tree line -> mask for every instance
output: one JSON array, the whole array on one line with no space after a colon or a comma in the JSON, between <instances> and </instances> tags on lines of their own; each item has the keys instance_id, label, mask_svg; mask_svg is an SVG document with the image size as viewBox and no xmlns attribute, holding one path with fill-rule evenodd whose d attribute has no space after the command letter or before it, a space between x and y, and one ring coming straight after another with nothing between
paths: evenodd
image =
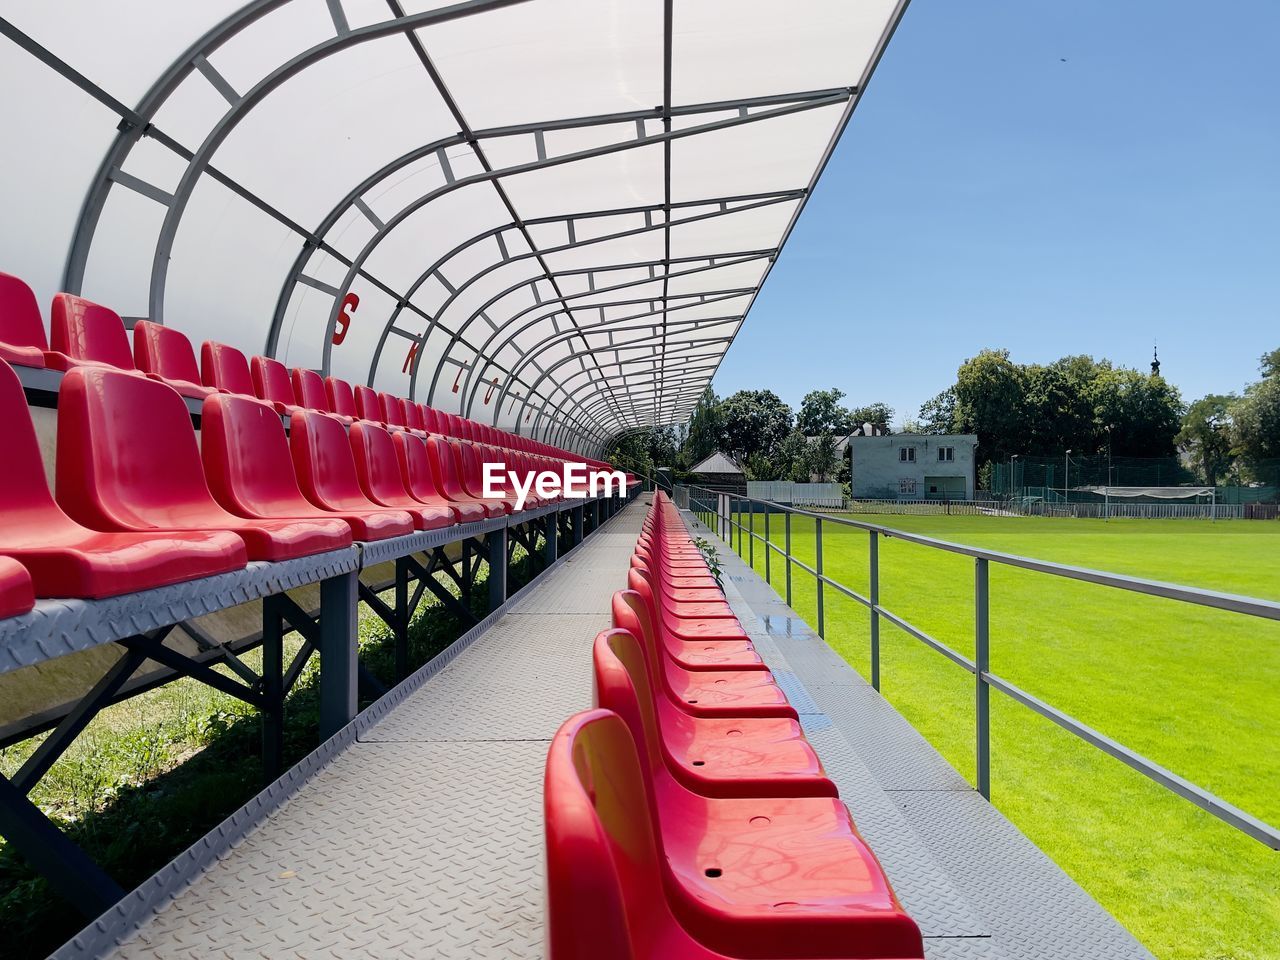
<instances>
[{"instance_id":1,"label":"tree line","mask_svg":"<svg viewBox=\"0 0 1280 960\"><path fill-rule=\"evenodd\" d=\"M1241 394L1211 395L1189 404L1155 368L1150 374L1083 355L1065 357L1048 364L1018 364L1003 350L988 349L961 363L954 383L924 403L902 426L904 433L972 433L978 437L978 464L984 470L1015 457L1105 454L1142 458L1172 458L1184 453L1203 483L1268 479L1263 469L1280 456L1280 348L1261 357L1260 378ZM620 438L610 452L640 467L669 466L685 472L716 450L731 455L742 464L750 480L849 480L849 459L837 454L840 439L869 424L878 433L891 433L895 410L881 402L851 407L841 404L847 394L837 387L809 392L795 412L771 390L742 390L722 399L709 386L700 398L687 425L652 429Z\"/></svg>"}]
</instances>

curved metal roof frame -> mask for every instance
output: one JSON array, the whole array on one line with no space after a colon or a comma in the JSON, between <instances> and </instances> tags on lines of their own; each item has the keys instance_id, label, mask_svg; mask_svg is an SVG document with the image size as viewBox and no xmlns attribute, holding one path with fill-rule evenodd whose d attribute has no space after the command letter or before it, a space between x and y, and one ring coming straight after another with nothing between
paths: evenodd
<instances>
[{"instance_id":1,"label":"curved metal roof frame","mask_svg":"<svg viewBox=\"0 0 1280 960\"><path fill-rule=\"evenodd\" d=\"M429 7L408 12L399 0L387 0L383 19L355 0L322 0L330 33L299 48L279 35L279 17L321 0L254 0L189 42L132 107L83 72L51 44L0 18L0 32L121 118L78 213L62 273L62 288L81 294L109 199L117 186L161 205L147 279L148 316L163 323L176 241L198 186L210 179L301 241L261 340L268 354L291 360L282 336L287 319L310 338L322 372L331 372L338 327L356 290L377 296L382 323L368 348L367 382L523 432L596 451L613 435L686 418L745 319L905 10L907 0L870 0L854 9L841 0L800 0L785 12L761 0L711 0L706 10L677 10L672 0L408 0ZM335 56L394 37L404 37L450 125L417 146L377 163L310 227L215 164L220 149L244 121L271 106L273 93ZM580 113L548 95L543 119L512 115L513 122L472 125L471 109L498 120L494 90L481 94L444 37L502 45L511 8L534 8L545 37L570 36L617 57L618 109ZM530 200L529 179L559 167L587 170L601 160L622 165L616 203L574 203L575 183L545 211ZM201 82L222 100L194 150L157 126L157 117ZM405 285L372 264L390 246L403 259L425 214L447 248ZM641 42L583 34L577 22L588 12L637 18L650 8L662 24ZM244 50L243 37L279 45L287 52L240 93L224 72ZM731 144L750 144L769 188L731 189L688 191L687 177L721 185L714 171L734 172L744 159ZM172 187L125 169L144 140L163 146L182 168ZM624 102L649 84L635 80L646 61L661 70L661 104L641 109ZM439 220L447 198L483 196L489 220ZM778 19L812 49L776 45L769 18ZM393 335L409 344L406 362L385 367L385 348ZM426 188L385 204L410 176L427 178ZM660 150L660 183L646 179L648 167L629 156L652 158ZM348 251L353 215L373 232ZM701 152L675 153L676 144L707 143ZM741 309L686 316L741 300ZM722 94L699 99L680 95L695 88ZM808 137L787 153L792 128ZM820 151L809 160L806 144L821 135ZM538 62L551 75L561 68L559 61Z\"/></svg>"}]
</instances>

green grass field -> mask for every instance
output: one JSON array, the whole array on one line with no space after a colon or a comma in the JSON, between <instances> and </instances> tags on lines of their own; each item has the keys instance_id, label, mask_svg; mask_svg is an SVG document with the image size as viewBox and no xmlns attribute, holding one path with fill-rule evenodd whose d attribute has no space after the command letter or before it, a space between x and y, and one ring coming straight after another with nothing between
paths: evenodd
<instances>
[{"instance_id":1,"label":"green grass field","mask_svg":"<svg viewBox=\"0 0 1280 960\"><path fill-rule=\"evenodd\" d=\"M991 564L992 671L1271 824L1280 824L1280 624ZM1280 957L1280 856L1012 701L992 691L992 801L1162 960L1275 960ZM1115 521L989 517L861 516L859 520L995 550L1264 598L1280 600L1280 524L1267 522ZM881 622L881 691L972 783L974 767L973 679L969 674L899 629ZM880 545L881 605L969 657L973 654L973 560L889 538ZM824 595L827 640L869 678L869 614L858 604L828 587ZM827 523L823 532L825 573L865 596L869 533ZM793 607L816 625L816 593L812 575L793 566ZM791 531L794 555L814 566L813 522L796 517ZM783 563L773 554L770 580L781 594L785 588ZM772 542L783 544L782 516L770 523ZM763 543L755 543L754 568L765 573Z\"/></svg>"}]
</instances>

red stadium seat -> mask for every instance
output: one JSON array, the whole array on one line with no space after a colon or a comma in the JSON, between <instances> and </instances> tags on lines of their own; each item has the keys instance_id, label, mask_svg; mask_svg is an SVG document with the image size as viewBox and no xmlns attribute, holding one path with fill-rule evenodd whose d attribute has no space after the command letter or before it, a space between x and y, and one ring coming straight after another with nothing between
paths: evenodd
<instances>
[{"instance_id":1,"label":"red stadium seat","mask_svg":"<svg viewBox=\"0 0 1280 960\"><path fill-rule=\"evenodd\" d=\"M665 777L660 784L651 782L625 722L609 710L594 710L571 717L552 739L545 775L548 953L550 960L695 960L823 958L922 958L920 930L901 908L872 853L859 838L842 803L837 798L703 798Z\"/></svg>"},{"instance_id":2,"label":"red stadium seat","mask_svg":"<svg viewBox=\"0 0 1280 960\"><path fill-rule=\"evenodd\" d=\"M191 531L226 530L243 539L250 559L277 561L339 549L350 541L347 526L336 520L250 520L230 514L214 500L205 479L189 412L177 393L164 384L136 375L93 366L70 370L60 389L57 446L57 496L71 517L98 529L126 531Z\"/></svg>"},{"instance_id":3,"label":"red stadium seat","mask_svg":"<svg viewBox=\"0 0 1280 960\"><path fill-rule=\"evenodd\" d=\"M236 348L214 341L205 341L201 348L201 374L203 385L225 392L252 397L256 396L247 357Z\"/></svg>"},{"instance_id":4,"label":"red stadium seat","mask_svg":"<svg viewBox=\"0 0 1280 960\"><path fill-rule=\"evenodd\" d=\"M713 719L689 716L662 696L655 697L641 645L627 630L601 632L592 651L597 705L619 714L631 730L643 762L662 766L685 787L704 796L838 796L835 786L825 775L821 763L806 740L796 719L732 717Z\"/></svg>"},{"instance_id":5,"label":"red stadium seat","mask_svg":"<svg viewBox=\"0 0 1280 960\"><path fill-rule=\"evenodd\" d=\"M48 488L39 447L20 382L7 364L0 360L0 419L3 423L7 468L0 472L0 553L21 561L30 573L38 597L100 598L156 587L242 568L247 561L244 543L233 534L216 532L169 535L97 532L75 523L56 504Z\"/></svg>"},{"instance_id":6,"label":"red stadium seat","mask_svg":"<svg viewBox=\"0 0 1280 960\"><path fill-rule=\"evenodd\" d=\"M442 433L443 431L440 425L440 416L436 410L424 404L419 404L423 423L423 429L427 432L435 434Z\"/></svg>"},{"instance_id":7,"label":"red stadium seat","mask_svg":"<svg viewBox=\"0 0 1280 960\"><path fill-rule=\"evenodd\" d=\"M303 496L294 471L289 442L279 415L265 402L237 396L219 395L205 401L202 414L201 449L206 477L216 500L231 513L250 519L340 519L347 524L353 537L364 542L405 534L407 517L401 512L375 508L331 512L316 506Z\"/></svg>"},{"instance_id":8,"label":"red stadium seat","mask_svg":"<svg viewBox=\"0 0 1280 960\"><path fill-rule=\"evenodd\" d=\"M45 367L48 344L40 311L34 294L25 282L14 276L0 272L0 358L12 364L40 368Z\"/></svg>"},{"instance_id":9,"label":"red stadium seat","mask_svg":"<svg viewBox=\"0 0 1280 960\"><path fill-rule=\"evenodd\" d=\"M722 717L738 716L787 717L798 720L798 715L767 669L690 670L679 665L667 652L656 636L647 612L638 595L630 591L621 591L612 597L613 626L629 631L643 646L654 686L663 690L680 709L695 716Z\"/></svg>"},{"instance_id":10,"label":"red stadium seat","mask_svg":"<svg viewBox=\"0 0 1280 960\"><path fill-rule=\"evenodd\" d=\"M377 504L406 511L413 517L417 530L430 530L452 525L455 521L455 513L446 506L429 506L413 498L407 490L391 433L380 425L358 422L351 426L348 438L353 455L360 487L366 497Z\"/></svg>"},{"instance_id":11,"label":"red stadium seat","mask_svg":"<svg viewBox=\"0 0 1280 960\"><path fill-rule=\"evenodd\" d=\"M329 412L335 416L348 421L354 421L357 417L357 413L354 395L350 384L344 380L328 375L324 380Z\"/></svg>"},{"instance_id":12,"label":"red stadium seat","mask_svg":"<svg viewBox=\"0 0 1280 960\"><path fill-rule=\"evenodd\" d=\"M322 412L330 412L323 379L320 374L310 369L296 367L291 370L291 378L294 402L297 406Z\"/></svg>"},{"instance_id":13,"label":"red stadium seat","mask_svg":"<svg viewBox=\"0 0 1280 960\"><path fill-rule=\"evenodd\" d=\"M409 429L421 432L426 430L420 406L412 401L406 400L401 400L405 424Z\"/></svg>"},{"instance_id":14,"label":"red stadium seat","mask_svg":"<svg viewBox=\"0 0 1280 960\"><path fill-rule=\"evenodd\" d=\"M51 319L51 340L52 352L46 356L46 364L57 369L65 369L84 364L104 365L130 371L134 370L133 356L123 322L118 314L106 307L80 297L60 292L54 298Z\"/></svg>"},{"instance_id":15,"label":"red stadium seat","mask_svg":"<svg viewBox=\"0 0 1280 960\"><path fill-rule=\"evenodd\" d=\"M730 669L741 670L764 669L764 664L736 618L715 621L723 625L720 629L686 637L667 627L665 622L659 619L650 584L639 569L631 568L628 577L628 587L638 598L663 647L676 663L688 670L707 669Z\"/></svg>"},{"instance_id":16,"label":"red stadium seat","mask_svg":"<svg viewBox=\"0 0 1280 960\"><path fill-rule=\"evenodd\" d=\"M394 515L397 527L395 536L413 533L415 526L414 518L406 511L378 507L361 490L355 464L346 429L340 421L331 416L311 411L296 411L291 418L289 442L298 483L307 499L320 508L346 515L375 511Z\"/></svg>"},{"instance_id":17,"label":"red stadium seat","mask_svg":"<svg viewBox=\"0 0 1280 960\"><path fill-rule=\"evenodd\" d=\"M17 616L28 612L34 607L35 599L31 577L27 570L15 560L0 556L0 618Z\"/></svg>"},{"instance_id":18,"label":"red stadium seat","mask_svg":"<svg viewBox=\"0 0 1280 960\"><path fill-rule=\"evenodd\" d=\"M272 404L280 415L287 416L297 409L290 374L284 364L272 358L260 356L252 356L250 363L250 369L255 395L259 398Z\"/></svg>"},{"instance_id":19,"label":"red stadium seat","mask_svg":"<svg viewBox=\"0 0 1280 960\"><path fill-rule=\"evenodd\" d=\"M133 327L133 355L136 368L152 377L166 383L183 396L201 400L215 392L214 388L202 385L194 351L187 337L175 329L146 321L138 321Z\"/></svg>"},{"instance_id":20,"label":"red stadium seat","mask_svg":"<svg viewBox=\"0 0 1280 960\"><path fill-rule=\"evenodd\" d=\"M402 427L407 426L405 411L401 399L392 394L382 391L378 396L379 408L381 412L381 421L390 426Z\"/></svg>"},{"instance_id":21,"label":"red stadium seat","mask_svg":"<svg viewBox=\"0 0 1280 960\"><path fill-rule=\"evenodd\" d=\"M442 436L433 436L427 440L427 447L435 489L448 501L455 504L478 504L485 510L488 517L503 516L511 511L503 501L489 500L471 496L462 486L459 479L458 453L453 446L454 442Z\"/></svg>"},{"instance_id":22,"label":"red stadium seat","mask_svg":"<svg viewBox=\"0 0 1280 960\"><path fill-rule=\"evenodd\" d=\"M366 385L356 385L354 389L355 407L357 418L376 423L385 423L381 401L376 391Z\"/></svg>"},{"instance_id":23,"label":"red stadium seat","mask_svg":"<svg viewBox=\"0 0 1280 960\"><path fill-rule=\"evenodd\" d=\"M450 502L436 487L432 474L430 460L425 441L421 438L404 432L397 432L392 437L405 486L411 496L418 501L429 506L450 508L457 522L466 523L482 520L488 515L484 504L472 502Z\"/></svg>"}]
</instances>

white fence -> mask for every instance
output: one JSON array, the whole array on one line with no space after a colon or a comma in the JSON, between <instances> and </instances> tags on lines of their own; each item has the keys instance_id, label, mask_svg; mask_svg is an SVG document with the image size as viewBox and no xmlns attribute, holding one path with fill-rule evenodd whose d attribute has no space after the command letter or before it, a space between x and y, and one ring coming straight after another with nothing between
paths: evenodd
<instances>
[{"instance_id":1,"label":"white fence","mask_svg":"<svg viewBox=\"0 0 1280 960\"><path fill-rule=\"evenodd\" d=\"M1113 518L1152 519L1244 519L1246 506L1237 504L1140 503L1128 502L1094 503L1049 503L1037 500L1023 502L981 501L887 500L847 500L838 509L842 512L856 514L905 515L994 515L1100 519Z\"/></svg>"},{"instance_id":2,"label":"white fence","mask_svg":"<svg viewBox=\"0 0 1280 960\"><path fill-rule=\"evenodd\" d=\"M786 481L748 481L747 486L747 497L786 505L820 507L826 509L840 509L844 502L844 494L842 485L838 483L798 483Z\"/></svg>"}]
</instances>

